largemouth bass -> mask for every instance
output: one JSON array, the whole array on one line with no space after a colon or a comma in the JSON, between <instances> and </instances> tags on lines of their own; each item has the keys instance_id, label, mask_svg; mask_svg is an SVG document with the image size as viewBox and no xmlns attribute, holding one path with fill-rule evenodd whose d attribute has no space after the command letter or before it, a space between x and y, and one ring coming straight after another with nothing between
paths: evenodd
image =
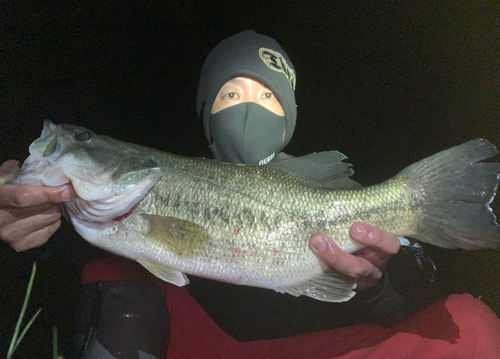
<instances>
[{"instance_id":1,"label":"largemouth bass","mask_svg":"<svg viewBox=\"0 0 500 359\"><path fill-rule=\"evenodd\" d=\"M264 166L251 166L222 163L212 160L181 157L99 135L81 127L70 125L56 125L46 120L41 136L30 145L30 153L17 177L10 182L17 184L39 184L57 186L71 182L79 197L63 205L64 213L79 234L89 242L108 251L137 261L161 279L179 286L188 284L188 274L236 284L267 288L297 296L304 295L320 300L335 302L349 300L354 294L355 283L344 278L317 259L308 246L309 237L315 233L327 233L343 250L354 252L361 247L349 238L349 229L354 221L366 222L398 235L412 237L424 242L447 248L497 248L500 243L500 227L490 206L499 184L500 163L480 162L498 153L496 147L484 139L477 139L441 152L408 167L393 178L377 185L363 188L349 178L353 173L350 164L344 162L345 156L335 151L318 153L271 163Z\"/></svg>"}]
</instances>

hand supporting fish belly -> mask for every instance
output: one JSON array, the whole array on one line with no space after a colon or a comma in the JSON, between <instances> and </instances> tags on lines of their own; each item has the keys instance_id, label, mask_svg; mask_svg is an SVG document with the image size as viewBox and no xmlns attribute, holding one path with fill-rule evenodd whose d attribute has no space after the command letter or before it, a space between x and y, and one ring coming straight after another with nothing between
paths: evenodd
<instances>
[{"instance_id":1,"label":"hand supporting fish belly","mask_svg":"<svg viewBox=\"0 0 500 359\"><path fill-rule=\"evenodd\" d=\"M351 165L342 161L347 157L336 151L316 153L301 157L272 162L264 166L234 165L211 160L181 157L102 136L78 126L54 124L46 121L40 138L31 143L30 154L18 175L11 182L15 184L57 186L71 182L79 198L63 204L63 211L80 235L92 244L114 253L137 261L158 277L179 286L188 284L186 273L236 284L267 288L297 296L306 295L319 300L337 302L350 299L354 294L355 283L347 281L319 260L307 246L311 234L325 233L344 251L353 252L361 248L349 238L349 228L353 222L366 222L397 235L413 237L423 242L447 248L475 249L488 247L497 248L500 243L500 227L490 206L500 181L500 163L481 162L497 154L496 147L484 139L476 139L438 153L406 168L395 177L377 185L363 188L349 178L353 173Z\"/></svg>"}]
</instances>

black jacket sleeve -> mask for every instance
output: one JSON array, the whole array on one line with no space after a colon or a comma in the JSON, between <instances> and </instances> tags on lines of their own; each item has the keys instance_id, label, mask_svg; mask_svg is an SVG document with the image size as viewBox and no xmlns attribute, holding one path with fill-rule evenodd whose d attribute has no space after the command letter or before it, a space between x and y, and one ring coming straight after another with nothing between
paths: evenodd
<instances>
[{"instance_id":1,"label":"black jacket sleeve","mask_svg":"<svg viewBox=\"0 0 500 359\"><path fill-rule=\"evenodd\" d=\"M378 285L359 293L351 300L350 309L366 321L386 326L391 326L405 319L415 312L424 308L436 300L442 295L437 278L436 268L432 260L424 251L423 247L411 239L406 239L407 245L402 245L398 253L392 257L388 264L387 269Z\"/></svg>"}]
</instances>

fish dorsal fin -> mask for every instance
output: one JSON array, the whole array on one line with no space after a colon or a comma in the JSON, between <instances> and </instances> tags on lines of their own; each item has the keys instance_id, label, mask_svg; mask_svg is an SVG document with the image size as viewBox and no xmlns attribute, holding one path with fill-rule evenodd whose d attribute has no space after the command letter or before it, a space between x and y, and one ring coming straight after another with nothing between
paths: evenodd
<instances>
[{"instance_id":1,"label":"fish dorsal fin","mask_svg":"<svg viewBox=\"0 0 500 359\"><path fill-rule=\"evenodd\" d=\"M201 254L211 241L211 237L203 227L193 222L173 217L153 215L149 214L142 214L142 216L148 223L148 230L145 236L151 239L157 244L163 247L169 251L185 258L194 258Z\"/></svg>"},{"instance_id":2,"label":"fish dorsal fin","mask_svg":"<svg viewBox=\"0 0 500 359\"><path fill-rule=\"evenodd\" d=\"M318 186L333 189L350 189L362 187L361 185L349 178L354 172L350 163L343 162L347 157L343 154L337 151L329 151L313 153L299 157L292 157L268 163L265 166L300 178L306 181L311 186Z\"/></svg>"},{"instance_id":3,"label":"fish dorsal fin","mask_svg":"<svg viewBox=\"0 0 500 359\"><path fill-rule=\"evenodd\" d=\"M342 302L347 301L355 295L354 289L356 288L356 283L352 281L350 283L347 278L343 276L339 273L333 270L327 270L311 280L292 287L277 289L276 291L290 294L297 297L303 295L308 296L317 300L328 302Z\"/></svg>"},{"instance_id":4,"label":"fish dorsal fin","mask_svg":"<svg viewBox=\"0 0 500 359\"><path fill-rule=\"evenodd\" d=\"M189 284L189 280L186 275L169 267L163 265L155 261L148 258L143 258L136 261L157 277L165 281L173 284L180 287Z\"/></svg>"}]
</instances>

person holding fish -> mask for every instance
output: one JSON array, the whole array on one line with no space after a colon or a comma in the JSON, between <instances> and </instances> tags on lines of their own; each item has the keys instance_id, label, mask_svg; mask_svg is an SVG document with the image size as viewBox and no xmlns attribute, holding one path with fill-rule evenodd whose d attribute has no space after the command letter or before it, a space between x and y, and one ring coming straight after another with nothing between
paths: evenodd
<instances>
[{"instance_id":1,"label":"person holding fish","mask_svg":"<svg viewBox=\"0 0 500 359\"><path fill-rule=\"evenodd\" d=\"M82 305L83 318L80 334L87 347L75 357L90 358L147 356L161 358L181 358L302 358L441 357L494 358L500 351L500 325L494 313L479 301L467 295L453 296L432 303L438 299L433 263L416 243L365 223L352 223L349 236L365 248L352 254L341 250L332 239L323 234L315 234L309 240L309 246L318 259L345 279L357 283L357 293L351 300L341 303L331 303L303 296L295 297L260 288L240 286L193 277L187 287L177 287L150 277L137 263L116 257L95 259L84 267L82 282L87 289ZM226 162L268 166L291 157L282 152L292 137L296 120L295 89L296 81L295 70L288 56L275 40L252 31L245 31L221 42L208 56L202 69L196 107L215 159ZM61 224L58 204L76 197L70 185L53 188L6 185L0 187L0 238L17 250L25 250L43 244ZM13 173L18 165L7 161L0 168L4 173ZM392 281L400 275L413 286L397 286ZM314 179L306 167L293 169L303 176ZM357 187L355 182L349 180L342 186Z\"/></svg>"}]
</instances>

